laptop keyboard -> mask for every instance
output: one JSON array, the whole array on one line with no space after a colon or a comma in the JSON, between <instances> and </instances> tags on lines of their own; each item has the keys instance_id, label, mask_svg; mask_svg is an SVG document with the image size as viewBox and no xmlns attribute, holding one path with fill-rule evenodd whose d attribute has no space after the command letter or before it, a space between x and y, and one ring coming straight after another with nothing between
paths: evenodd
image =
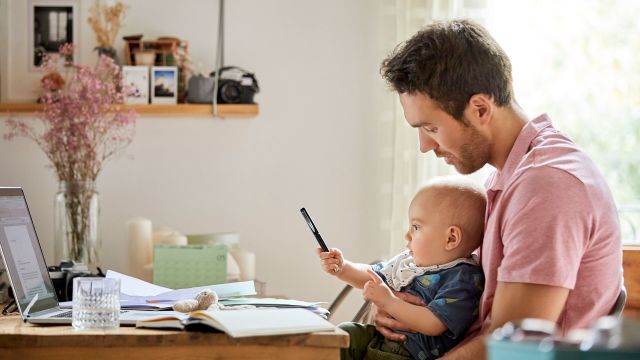
<instances>
[{"instance_id":1,"label":"laptop keyboard","mask_svg":"<svg viewBox=\"0 0 640 360\"><path fill-rule=\"evenodd\" d=\"M51 318L72 318L72 310L70 310L48 317ZM120 310L120 314L122 314L128 312L127 310Z\"/></svg>"},{"instance_id":2,"label":"laptop keyboard","mask_svg":"<svg viewBox=\"0 0 640 360\"><path fill-rule=\"evenodd\" d=\"M52 316L49 318L72 318L72 311L70 310L71 311L66 311Z\"/></svg>"}]
</instances>

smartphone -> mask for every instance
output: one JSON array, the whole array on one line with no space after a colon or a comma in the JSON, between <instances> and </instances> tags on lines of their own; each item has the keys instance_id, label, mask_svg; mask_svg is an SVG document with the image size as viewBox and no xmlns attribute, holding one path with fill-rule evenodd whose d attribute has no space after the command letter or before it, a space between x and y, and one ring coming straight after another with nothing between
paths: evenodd
<instances>
[{"instance_id":1,"label":"smartphone","mask_svg":"<svg viewBox=\"0 0 640 360\"><path fill-rule=\"evenodd\" d=\"M329 252L328 248L324 242L316 227L305 208L301 208L300 211L302 215L307 223L311 231L315 237L317 241L323 252Z\"/></svg>"}]
</instances>

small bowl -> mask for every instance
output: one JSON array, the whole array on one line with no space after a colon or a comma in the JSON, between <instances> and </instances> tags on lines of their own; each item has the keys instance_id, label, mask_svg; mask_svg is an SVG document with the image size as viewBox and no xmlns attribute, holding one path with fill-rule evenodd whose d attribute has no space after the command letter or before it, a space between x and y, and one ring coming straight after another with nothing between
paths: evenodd
<instances>
[{"instance_id":1,"label":"small bowl","mask_svg":"<svg viewBox=\"0 0 640 360\"><path fill-rule=\"evenodd\" d=\"M127 41L140 40L143 36L143 34L134 34L136 35L131 35L123 36L123 40Z\"/></svg>"},{"instance_id":2,"label":"small bowl","mask_svg":"<svg viewBox=\"0 0 640 360\"><path fill-rule=\"evenodd\" d=\"M168 41L176 43L180 43L181 41L179 38L170 36L164 36L162 37L158 37L157 40L164 41Z\"/></svg>"}]
</instances>

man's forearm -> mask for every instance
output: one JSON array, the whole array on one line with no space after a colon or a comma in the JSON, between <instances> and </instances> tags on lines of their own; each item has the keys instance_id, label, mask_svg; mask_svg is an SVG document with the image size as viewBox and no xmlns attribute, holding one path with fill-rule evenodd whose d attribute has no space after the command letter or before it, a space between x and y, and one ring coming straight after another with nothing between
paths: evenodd
<instances>
[{"instance_id":1,"label":"man's forearm","mask_svg":"<svg viewBox=\"0 0 640 360\"><path fill-rule=\"evenodd\" d=\"M487 358L485 345L484 341L486 336L481 334L473 339L449 352L442 359L449 360L483 360Z\"/></svg>"}]
</instances>

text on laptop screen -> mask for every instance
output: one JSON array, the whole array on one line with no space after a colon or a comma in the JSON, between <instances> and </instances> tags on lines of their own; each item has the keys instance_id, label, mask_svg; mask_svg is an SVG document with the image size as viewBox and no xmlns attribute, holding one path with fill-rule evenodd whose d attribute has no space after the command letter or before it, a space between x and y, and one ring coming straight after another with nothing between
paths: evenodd
<instances>
[{"instance_id":1,"label":"text on laptop screen","mask_svg":"<svg viewBox=\"0 0 640 360\"><path fill-rule=\"evenodd\" d=\"M58 304L53 285L49 277L45 261L22 190L18 188L0 188L0 245L20 311L23 312L34 297L38 295L38 299L28 312L32 313L56 307Z\"/></svg>"}]
</instances>

